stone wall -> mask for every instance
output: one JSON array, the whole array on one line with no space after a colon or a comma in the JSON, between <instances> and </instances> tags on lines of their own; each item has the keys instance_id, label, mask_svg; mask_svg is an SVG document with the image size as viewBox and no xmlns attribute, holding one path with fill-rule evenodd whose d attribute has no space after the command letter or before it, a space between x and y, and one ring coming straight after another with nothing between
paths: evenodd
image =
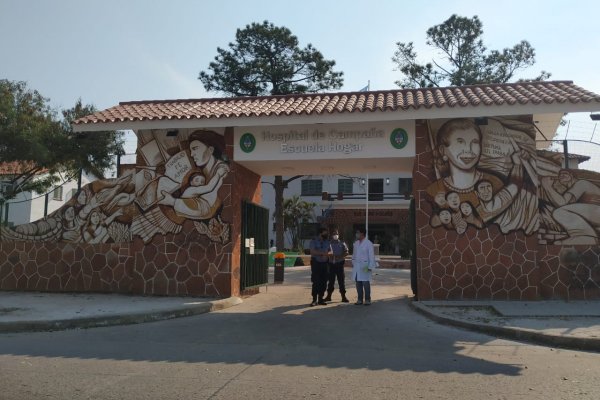
<instances>
[{"instance_id":1,"label":"stone wall","mask_svg":"<svg viewBox=\"0 0 600 400\"><path fill-rule=\"evenodd\" d=\"M193 221L185 221L179 234L155 235L149 243L145 243L139 238L134 238L133 242L98 244L22 241L0 241L0 277L0 290L29 290L59 292L109 292L150 295L226 297L239 294L241 203L243 198L260 204L260 176L233 162L232 171L226 178L220 192L223 202L222 219L231 222L231 241L226 244L216 243L198 232Z\"/></svg>"},{"instance_id":2,"label":"stone wall","mask_svg":"<svg viewBox=\"0 0 600 400\"><path fill-rule=\"evenodd\" d=\"M28 290L58 292L109 292L151 295L228 297L231 292L229 281L229 262L231 255L231 244L220 248L201 236L193 228L185 227L178 235L155 236L150 243L144 244L139 238L130 243L94 244L81 244L46 242L30 242L10 241L0 242L0 257L5 259L0 265L0 290Z\"/></svg>"},{"instance_id":3,"label":"stone wall","mask_svg":"<svg viewBox=\"0 0 600 400\"><path fill-rule=\"evenodd\" d=\"M416 204L417 244L417 277L419 298L423 300L480 299L511 300L564 299L600 299L600 247L592 243L597 239L588 227L595 227L597 217L589 214L599 213L600 209L592 200L599 180L598 175L587 171L568 172L576 178L569 182L569 174L565 177L560 165L543 158L538 159L538 169L533 180L540 182L535 198L535 204L539 219L535 229L530 229L528 233L524 224L515 229L502 229L502 220L494 219L477 224L472 218L464 231L458 231L456 221L442 223L436 219L431 191L432 182L440 182L440 174L436 172L436 161L427 121L418 121L416 126L417 144L413 176L413 185ZM581 225L573 227L563 220L558 221L553 218L567 211L571 211L573 218ZM586 195L569 199L567 193L574 183L581 186L570 190L574 193L586 191ZM513 221L520 216L512 210ZM562 197L566 202L556 202ZM512 181L504 182L505 188Z\"/></svg>"},{"instance_id":4,"label":"stone wall","mask_svg":"<svg viewBox=\"0 0 600 400\"><path fill-rule=\"evenodd\" d=\"M555 246L539 246L538 253L538 265L540 269L540 290L542 298L549 299L562 299L571 300L594 299L600 298L600 246L576 246L566 247L553 245Z\"/></svg>"}]
</instances>

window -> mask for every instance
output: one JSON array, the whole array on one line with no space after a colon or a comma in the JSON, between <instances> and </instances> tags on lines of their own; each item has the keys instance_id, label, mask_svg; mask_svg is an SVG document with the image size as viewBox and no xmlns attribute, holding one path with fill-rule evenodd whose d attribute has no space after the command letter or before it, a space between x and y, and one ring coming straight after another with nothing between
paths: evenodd
<instances>
[{"instance_id":1,"label":"window","mask_svg":"<svg viewBox=\"0 0 600 400\"><path fill-rule=\"evenodd\" d=\"M351 179L338 179L338 193L348 194L352 194L353 192L353 180Z\"/></svg>"},{"instance_id":2,"label":"window","mask_svg":"<svg viewBox=\"0 0 600 400\"><path fill-rule=\"evenodd\" d=\"M0 194L9 193L12 189L12 184L11 184L7 182L0 182Z\"/></svg>"},{"instance_id":3,"label":"window","mask_svg":"<svg viewBox=\"0 0 600 400\"><path fill-rule=\"evenodd\" d=\"M71 194L70 198L74 198L76 195L78 191L78 189L74 188L72 189L71 190Z\"/></svg>"},{"instance_id":4,"label":"window","mask_svg":"<svg viewBox=\"0 0 600 400\"><path fill-rule=\"evenodd\" d=\"M306 179L301 181L301 196L322 196L322 180L318 179Z\"/></svg>"},{"instance_id":5,"label":"window","mask_svg":"<svg viewBox=\"0 0 600 400\"><path fill-rule=\"evenodd\" d=\"M53 200L62 201L63 199L63 187L61 186L57 187L56 187L53 192Z\"/></svg>"},{"instance_id":6,"label":"window","mask_svg":"<svg viewBox=\"0 0 600 400\"><path fill-rule=\"evenodd\" d=\"M384 199L383 192L384 194L384 179L369 179L369 192L368 201L383 201Z\"/></svg>"},{"instance_id":7,"label":"window","mask_svg":"<svg viewBox=\"0 0 600 400\"><path fill-rule=\"evenodd\" d=\"M408 194L408 195L412 194L412 178L399 178L399 193L402 195Z\"/></svg>"}]
</instances>

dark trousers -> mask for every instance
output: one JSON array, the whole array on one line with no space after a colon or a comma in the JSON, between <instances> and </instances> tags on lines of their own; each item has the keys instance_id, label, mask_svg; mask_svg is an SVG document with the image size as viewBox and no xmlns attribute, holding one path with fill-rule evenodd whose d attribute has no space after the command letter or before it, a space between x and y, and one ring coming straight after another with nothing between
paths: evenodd
<instances>
[{"instance_id":1,"label":"dark trousers","mask_svg":"<svg viewBox=\"0 0 600 400\"><path fill-rule=\"evenodd\" d=\"M311 272L312 292L311 292L313 299L319 298L320 301L324 296L325 291L327 283L328 262L322 262L311 260Z\"/></svg>"},{"instance_id":2,"label":"dark trousers","mask_svg":"<svg viewBox=\"0 0 600 400\"><path fill-rule=\"evenodd\" d=\"M356 286L358 298L358 302L361 303L363 302L363 288L364 290L364 300L370 302L371 300L371 294L370 281L356 281Z\"/></svg>"},{"instance_id":3,"label":"dark trousers","mask_svg":"<svg viewBox=\"0 0 600 400\"><path fill-rule=\"evenodd\" d=\"M334 286L336 278L337 278L339 290L342 295L346 293L345 284L344 261L335 264L331 263L329 265L328 283L327 288L328 295L332 294L334 290Z\"/></svg>"}]
</instances>

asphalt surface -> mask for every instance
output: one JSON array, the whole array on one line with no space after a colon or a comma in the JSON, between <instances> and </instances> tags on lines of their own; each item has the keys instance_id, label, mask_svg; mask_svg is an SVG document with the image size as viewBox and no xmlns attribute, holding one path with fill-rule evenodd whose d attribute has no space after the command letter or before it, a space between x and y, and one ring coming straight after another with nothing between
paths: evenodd
<instances>
[{"instance_id":1,"label":"asphalt surface","mask_svg":"<svg viewBox=\"0 0 600 400\"><path fill-rule=\"evenodd\" d=\"M50 331L64 329L84 328L141 323L190 316L223 309L240 304L243 300L236 297L224 299L173 297L130 296L115 294L68 294L29 292L0 292L0 332ZM484 333L494 336L577 350L600 351L600 301L539 301L533 302L497 301L408 301L411 308L437 322ZM407 283L408 271L379 269L376 278L388 285L391 277L402 277L394 289L404 299L413 298ZM287 279L283 287L306 284L307 267L287 269ZM348 279L348 293L354 293L353 283ZM277 290L278 285L273 285L270 290ZM269 281L273 282L272 267ZM268 292L268 287L262 287L263 292Z\"/></svg>"},{"instance_id":2,"label":"asphalt surface","mask_svg":"<svg viewBox=\"0 0 600 400\"><path fill-rule=\"evenodd\" d=\"M339 293L334 293L334 302L328 306L310 307L308 269L286 270L286 283L273 286L235 306L201 315L139 324L46 332L0 333L0 398L5 399L234 399L241 398L280 399L325 398L362 399L366 398L483 399L600 399L600 388L597 384L600 354L532 345L438 324L410 309L408 270L379 270L373 284L373 306L361 306L339 303ZM349 298L355 300L354 288L349 287Z\"/></svg>"}]
</instances>

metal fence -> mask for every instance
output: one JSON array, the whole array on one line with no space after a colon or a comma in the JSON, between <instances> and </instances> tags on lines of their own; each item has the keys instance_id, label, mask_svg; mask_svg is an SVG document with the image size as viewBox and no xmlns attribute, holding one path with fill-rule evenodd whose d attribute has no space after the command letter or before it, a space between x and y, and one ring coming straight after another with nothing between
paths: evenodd
<instances>
[{"instance_id":1,"label":"metal fence","mask_svg":"<svg viewBox=\"0 0 600 400\"><path fill-rule=\"evenodd\" d=\"M600 172L600 123L589 120L574 119L572 120L564 120L562 125L558 128L555 136L550 140L538 141L537 144L538 149L543 148L552 151L561 153L567 156L570 161L568 167Z\"/></svg>"}]
</instances>

